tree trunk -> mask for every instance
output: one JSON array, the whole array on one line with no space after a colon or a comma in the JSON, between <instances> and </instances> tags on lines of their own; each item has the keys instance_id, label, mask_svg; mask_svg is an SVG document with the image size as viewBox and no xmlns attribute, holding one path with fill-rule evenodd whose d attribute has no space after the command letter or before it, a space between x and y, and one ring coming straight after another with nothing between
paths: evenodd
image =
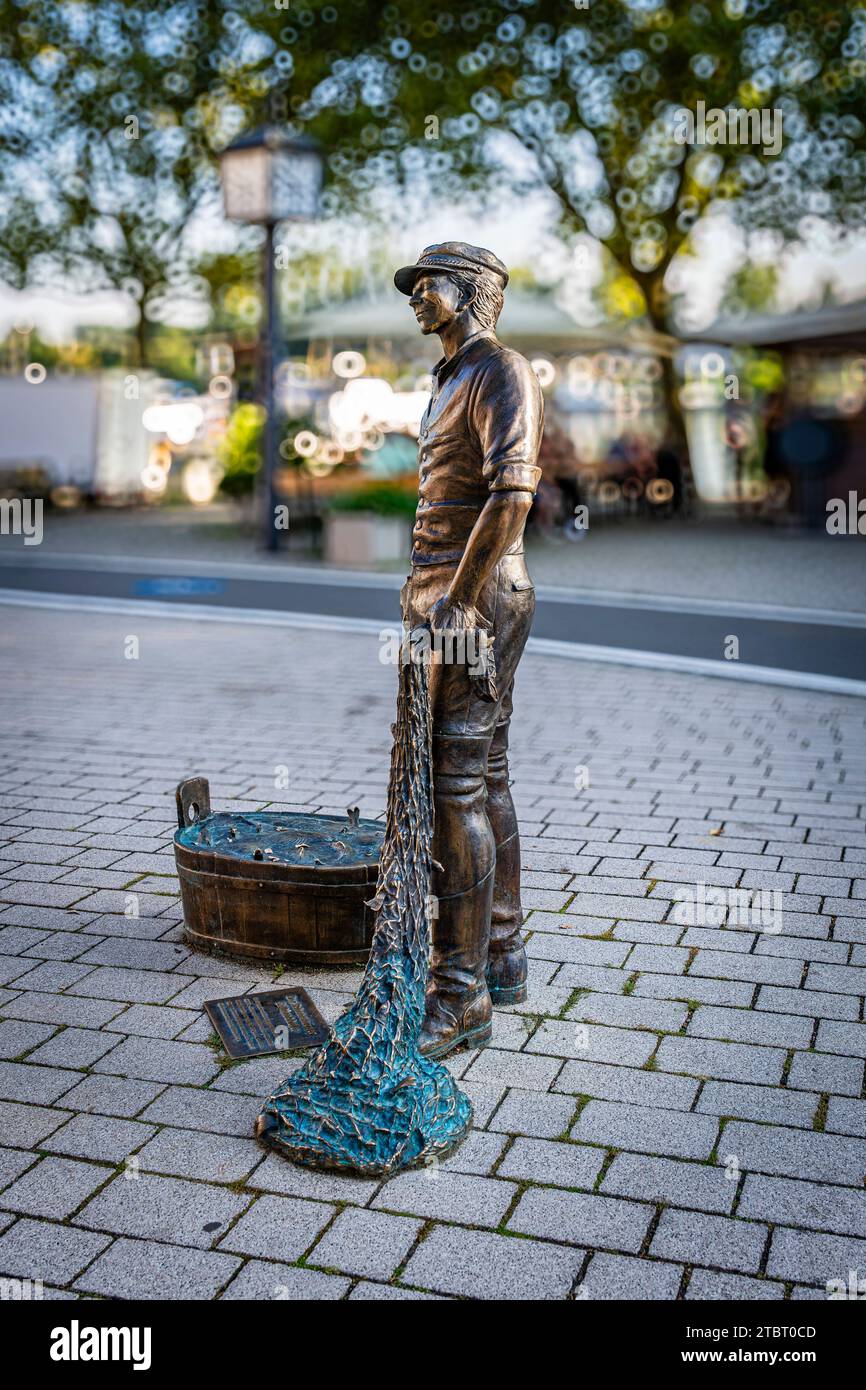
<instances>
[{"instance_id":1,"label":"tree trunk","mask_svg":"<svg viewBox=\"0 0 866 1390\"><path fill-rule=\"evenodd\" d=\"M135 365L140 368L147 366L148 335L148 323L144 310L144 298L139 305L139 319L135 329Z\"/></svg>"}]
</instances>

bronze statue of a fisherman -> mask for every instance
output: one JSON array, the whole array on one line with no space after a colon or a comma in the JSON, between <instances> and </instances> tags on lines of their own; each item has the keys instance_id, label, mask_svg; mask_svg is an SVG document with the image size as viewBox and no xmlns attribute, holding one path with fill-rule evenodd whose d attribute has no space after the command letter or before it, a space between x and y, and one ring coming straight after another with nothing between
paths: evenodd
<instances>
[{"instance_id":1,"label":"bronze statue of a fisherman","mask_svg":"<svg viewBox=\"0 0 866 1390\"><path fill-rule=\"evenodd\" d=\"M419 499L413 535L412 568L402 595L404 621L412 628L427 622L435 632L489 632L494 660L486 675L465 662L442 664L431 684L435 821L433 894L432 951L420 1051L430 1058L442 1057L459 1045L483 1046L492 1036L492 1003L517 1003L526 999L527 962L521 936L520 861L517 821L509 786L507 751L514 675L531 626L536 599L523 554L523 531L541 473L537 460L543 425L543 403L539 383L528 361L498 341L495 330L509 276L503 263L490 251L456 241L425 248L416 264L400 268L394 277L397 288L408 296L423 335L438 333L445 354L433 370L434 389L419 432Z\"/></svg>"}]
</instances>

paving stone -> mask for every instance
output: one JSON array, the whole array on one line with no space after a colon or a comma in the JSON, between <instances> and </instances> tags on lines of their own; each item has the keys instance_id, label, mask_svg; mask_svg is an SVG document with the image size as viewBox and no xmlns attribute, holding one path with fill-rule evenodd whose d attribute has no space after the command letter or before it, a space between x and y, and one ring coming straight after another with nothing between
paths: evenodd
<instances>
[{"instance_id":1,"label":"paving stone","mask_svg":"<svg viewBox=\"0 0 866 1390\"><path fill-rule=\"evenodd\" d=\"M75 1288L116 1299L145 1300L211 1300L241 1265L240 1258L211 1251L194 1250L184 1246L120 1238L76 1280Z\"/></svg>"},{"instance_id":2,"label":"paving stone","mask_svg":"<svg viewBox=\"0 0 866 1390\"><path fill-rule=\"evenodd\" d=\"M749 1278L744 1276L703 1269L694 1269L685 1296L686 1300L722 1301L773 1300L785 1298L785 1289L783 1284L766 1279Z\"/></svg>"},{"instance_id":3,"label":"paving stone","mask_svg":"<svg viewBox=\"0 0 866 1390\"><path fill-rule=\"evenodd\" d=\"M345 1173L317 1171L289 1163L278 1154L268 1154L263 1164L259 1166L249 1180L249 1187L273 1193L333 1202L349 1202L361 1205L366 1205L380 1186L380 1180L358 1178Z\"/></svg>"},{"instance_id":4,"label":"paving stone","mask_svg":"<svg viewBox=\"0 0 866 1390\"><path fill-rule=\"evenodd\" d=\"M746 1081L763 1084L778 1084L781 1080L786 1054L781 1049L728 1042L705 1041L695 1038L669 1036L662 1039L656 1058L658 1067L663 1070L688 1073L695 1076L725 1080Z\"/></svg>"},{"instance_id":5,"label":"paving stone","mask_svg":"<svg viewBox=\"0 0 866 1390\"><path fill-rule=\"evenodd\" d=\"M817 1091L859 1097L863 1087L864 1063L858 1058L850 1058L815 1052L797 1052L795 1056L788 1075L787 1084L790 1088Z\"/></svg>"},{"instance_id":6,"label":"paving stone","mask_svg":"<svg viewBox=\"0 0 866 1390\"><path fill-rule=\"evenodd\" d=\"M43 1143L43 1147L54 1153L118 1164L139 1148L155 1131L153 1126L117 1118L82 1113L75 1116L64 1126Z\"/></svg>"},{"instance_id":7,"label":"paving stone","mask_svg":"<svg viewBox=\"0 0 866 1390\"><path fill-rule=\"evenodd\" d=\"M825 1287L830 1280L842 1280L847 1286L850 1271L857 1271L862 1279L866 1273L866 1241L852 1237L818 1234L778 1227L773 1234L767 1266L767 1275Z\"/></svg>"},{"instance_id":8,"label":"paving stone","mask_svg":"<svg viewBox=\"0 0 866 1390\"><path fill-rule=\"evenodd\" d=\"M4 1015L21 1019L31 1019L45 1023L71 1025L82 1027L99 1028L122 1011L123 1005L78 997L33 992L20 995L3 1006Z\"/></svg>"},{"instance_id":9,"label":"paving stone","mask_svg":"<svg viewBox=\"0 0 866 1390\"><path fill-rule=\"evenodd\" d=\"M571 1131L571 1138L579 1142L599 1144L609 1148L667 1155L677 1157L703 1159L708 1158L715 1144L719 1126L717 1120L706 1116L593 1099L584 1107Z\"/></svg>"},{"instance_id":10,"label":"paving stone","mask_svg":"<svg viewBox=\"0 0 866 1390\"><path fill-rule=\"evenodd\" d=\"M809 1132L768 1125L755 1125L734 1121L725 1128L719 1147L720 1161L724 1161L722 1155L735 1154L741 1169L774 1175L795 1177L860 1186L863 1181L866 1158L863 1147L857 1140L824 1133Z\"/></svg>"},{"instance_id":11,"label":"paving stone","mask_svg":"<svg viewBox=\"0 0 866 1390\"><path fill-rule=\"evenodd\" d=\"M663 1212L650 1246L650 1254L691 1264L709 1264L723 1269L751 1273L758 1271L767 1241L768 1227L756 1222L666 1208Z\"/></svg>"},{"instance_id":12,"label":"paving stone","mask_svg":"<svg viewBox=\"0 0 866 1390\"><path fill-rule=\"evenodd\" d=\"M68 1110L52 1109L36 1105L28 1105L11 1102L0 1102L0 1134L4 1143L15 1147L34 1148L71 1116Z\"/></svg>"},{"instance_id":13,"label":"paving stone","mask_svg":"<svg viewBox=\"0 0 866 1390\"><path fill-rule=\"evenodd\" d=\"M288 1058L280 1055L256 1058L233 1065L220 1072L213 1083L213 1089L239 1094L255 1095L260 1103L281 1086L288 1076L303 1065L303 1058ZM184 1077L178 1077L180 1081L189 1080Z\"/></svg>"},{"instance_id":14,"label":"paving stone","mask_svg":"<svg viewBox=\"0 0 866 1390\"><path fill-rule=\"evenodd\" d=\"M445 1221L462 1222L478 1227L497 1226L507 1210L516 1192L515 1184L502 1180L456 1173L435 1163L426 1168L401 1173L386 1182L372 1204L374 1208Z\"/></svg>"},{"instance_id":15,"label":"paving stone","mask_svg":"<svg viewBox=\"0 0 866 1390\"><path fill-rule=\"evenodd\" d=\"M488 1124L491 1117L505 1094L507 1089L503 1083L498 1082L486 1083L461 1080L461 1088L471 1101L473 1112L473 1124L477 1127L482 1127Z\"/></svg>"},{"instance_id":16,"label":"paving stone","mask_svg":"<svg viewBox=\"0 0 866 1390\"><path fill-rule=\"evenodd\" d=\"M318 1242L308 1258L308 1264L380 1280L388 1280L405 1260L423 1225L421 1221L363 1209L347 1208L338 1215L335 1222Z\"/></svg>"},{"instance_id":17,"label":"paving stone","mask_svg":"<svg viewBox=\"0 0 866 1390\"><path fill-rule=\"evenodd\" d=\"M472 1130L452 1153L439 1160L440 1168L454 1172L484 1176L489 1173L505 1148L507 1141L505 1136L480 1130Z\"/></svg>"},{"instance_id":18,"label":"paving stone","mask_svg":"<svg viewBox=\"0 0 866 1390\"><path fill-rule=\"evenodd\" d=\"M517 1138L498 1166L497 1176L564 1188L592 1189L603 1164L605 1156L602 1151L572 1143L530 1138Z\"/></svg>"},{"instance_id":19,"label":"paving stone","mask_svg":"<svg viewBox=\"0 0 866 1390\"><path fill-rule=\"evenodd\" d=\"M837 965L814 962L809 965L806 981L806 989L857 995L861 996L866 994L866 968L857 968L844 965ZM866 1027L862 1030L866 1036Z\"/></svg>"},{"instance_id":20,"label":"paving stone","mask_svg":"<svg viewBox=\"0 0 866 1390\"><path fill-rule=\"evenodd\" d=\"M855 1135L866 1138L866 1101L839 1099L831 1097L829 1101L825 1127L825 1130L842 1134Z\"/></svg>"},{"instance_id":21,"label":"paving stone","mask_svg":"<svg viewBox=\"0 0 866 1390\"><path fill-rule=\"evenodd\" d=\"M640 1066L648 1060L656 1045L656 1038L652 1034L597 1024L574 1023L544 1020L526 1046L526 1051L550 1054L559 1057L579 1059L585 1061L609 1062L624 1065Z\"/></svg>"},{"instance_id":22,"label":"paving stone","mask_svg":"<svg viewBox=\"0 0 866 1390\"><path fill-rule=\"evenodd\" d=\"M668 1301L677 1298L684 1267L619 1255L595 1254L591 1261L578 1292L578 1298L593 1300Z\"/></svg>"},{"instance_id":23,"label":"paving stone","mask_svg":"<svg viewBox=\"0 0 866 1390\"><path fill-rule=\"evenodd\" d=\"M250 1255L256 1255L291 1262L300 1258L335 1214L336 1208L328 1204L276 1196L263 1196L258 1198L240 1220L220 1242L219 1248Z\"/></svg>"},{"instance_id":24,"label":"paving stone","mask_svg":"<svg viewBox=\"0 0 866 1390\"><path fill-rule=\"evenodd\" d=\"M632 996L665 999L686 999L703 1003L749 1007L755 988L748 982L707 979L700 978L690 974L686 976L656 975L643 973L637 979Z\"/></svg>"},{"instance_id":25,"label":"paving stone","mask_svg":"<svg viewBox=\"0 0 866 1390\"><path fill-rule=\"evenodd\" d=\"M30 1054L28 1060L38 1064L82 1069L91 1066L118 1044L116 1035L88 1029L67 1026Z\"/></svg>"},{"instance_id":26,"label":"paving stone","mask_svg":"<svg viewBox=\"0 0 866 1390\"><path fill-rule=\"evenodd\" d=\"M402 1283L476 1299L512 1301L566 1298L579 1272L584 1256L584 1251L531 1240L445 1226L435 1228L411 1256L402 1277Z\"/></svg>"},{"instance_id":27,"label":"paving stone","mask_svg":"<svg viewBox=\"0 0 866 1390\"><path fill-rule=\"evenodd\" d=\"M569 1020L592 1022L626 1027L652 1029L669 1032L678 1032L686 1021L687 1009L685 1005L672 1002L656 1001L639 997L598 993L580 997L566 1012L564 1017Z\"/></svg>"},{"instance_id":28,"label":"paving stone","mask_svg":"<svg viewBox=\"0 0 866 1390\"><path fill-rule=\"evenodd\" d=\"M804 1017L771 1013L758 1013L751 1010L702 1006L696 1010L687 1028L687 1036L757 1043L788 1048L807 1048L810 1044L813 1028L812 1020Z\"/></svg>"},{"instance_id":29,"label":"paving stone","mask_svg":"<svg viewBox=\"0 0 866 1390\"><path fill-rule=\"evenodd\" d=\"M442 1296L416 1290L362 1280L354 1287L349 1295L349 1301L452 1301Z\"/></svg>"},{"instance_id":30,"label":"paving stone","mask_svg":"<svg viewBox=\"0 0 866 1390\"><path fill-rule=\"evenodd\" d=\"M0 955L11 956L20 954L33 946L50 939L49 933L29 928L10 926L0 929Z\"/></svg>"},{"instance_id":31,"label":"paving stone","mask_svg":"<svg viewBox=\"0 0 866 1390\"><path fill-rule=\"evenodd\" d=\"M51 1035L54 1028L33 1022L5 1019L0 1021L0 1058L13 1059L30 1052Z\"/></svg>"},{"instance_id":32,"label":"paving stone","mask_svg":"<svg viewBox=\"0 0 866 1390\"><path fill-rule=\"evenodd\" d=\"M866 1205L861 1191L827 1184L747 1174L738 1206L738 1215L764 1220L779 1225L793 1225L842 1234L866 1237Z\"/></svg>"},{"instance_id":33,"label":"paving stone","mask_svg":"<svg viewBox=\"0 0 866 1390\"><path fill-rule=\"evenodd\" d=\"M16 988L49 992L62 990L79 982L90 973L93 967L76 963L50 961L36 965L25 974L16 976ZM20 957L19 962L25 958Z\"/></svg>"},{"instance_id":34,"label":"paving stone","mask_svg":"<svg viewBox=\"0 0 866 1390\"><path fill-rule=\"evenodd\" d=\"M811 1129L819 1099L818 1094L789 1091L778 1087L707 1081L702 1089L697 1108L699 1112L757 1121L763 1123L775 1123Z\"/></svg>"},{"instance_id":35,"label":"paving stone","mask_svg":"<svg viewBox=\"0 0 866 1390\"><path fill-rule=\"evenodd\" d=\"M44 1283L65 1284L94 1259L111 1242L109 1237L79 1230L51 1221L24 1219L17 1221L0 1236L0 1270L5 1276L26 1279L42 1279Z\"/></svg>"},{"instance_id":36,"label":"paving stone","mask_svg":"<svg viewBox=\"0 0 866 1390\"><path fill-rule=\"evenodd\" d=\"M542 1090L548 1089L561 1066L560 1058L537 1056L511 1052L489 1047L478 1054L468 1072L468 1079L481 1082L500 1081L509 1086ZM552 1025L543 1023L540 1028L544 1029ZM574 1025L562 1025L569 1028L574 1032ZM538 1051L546 1050L539 1046Z\"/></svg>"},{"instance_id":37,"label":"paving stone","mask_svg":"<svg viewBox=\"0 0 866 1390\"><path fill-rule=\"evenodd\" d=\"M94 944L90 938L95 936L104 939L110 937L132 938L139 941L155 940L164 936L169 927L167 919L161 916L153 918L141 917L128 917L123 914L102 914L91 919L81 930L82 936L88 939L90 947Z\"/></svg>"},{"instance_id":38,"label":"paving stone","mask_svg":"<svg viewBox=\"0 0 866 1390\"><path fill-rule=\"evenodd\" d=\"M140 917L154 917L163 913L172 900L165 896L140 892L134 885L126 890L103 889L85 896L87 890L70 888L68 892L73 895L66 902L76 901L76 906L82 910L95 915L103 913L114 914L121 914L125 912L128 896L134 895ZM90 833L88 827L84 827L86 832Z\"/></svg>"},{"instance_id":39,"label":"paving stone","mask_svg":"<svg viewBox=\"0 0 866 1390\"><path fill-rule=\"evenodd\" d=\"M550 1139L560 1136L566 1130L575 1110L575 1101L568 1097L514 1088L509 1090L504 1100L489 1124L490 1129L506 1133L528 1135Z\"/></svg>"},{"instance_id":40,"label":"paving stone","mask_svg":"<svg viewBox=\"0 0 866 1390\"><path fill-rule=\"evenodd\" d=\"M688 1111L692 1106L700 1084L696 1079L659 1072L593 1062L569 1061L556 1079L555 1090L577 1095L588 1095L602 1099Z\"/></svg>"},{"instance_id":41,"label":"paving stone","mask_svg":"<svg viewBox=\"0 0 866 1390\"><path fill-rule=\"evenodd\" d=\"M140 1118L146 1121L219 1134L247 1137L252 1135L255 1121L261 1108L261 1100L252 1097L232 1095L185 1086L169 1086L141 1112Z\"/></svg>"},{"instance_id":42,"label":"paving stone","mask_svg":"<svg viewBox=\"0 0 866 1390\"><path fill-rule=\"evenodd\" d=\"M37 1161L36 1156L21 1149L9 1147L0 1147L0 1187L5 1187L21 1175ZM9 1139L4 1134L4 1139Z\"/></svg>"},{"instance_id":43,"label":"paving stone","mask_svg":"<svg viewBox=\"0 0 866 1390\"><path fill-rule=\"evenodd\" d=\"M574 964L582 964L598 967L621 967L631 947L626 943L619 943L577 935L554 934L533 929L530 921L531 934L526 944L527 955L535 958L567 961ZM567 924L563 920L560 933ZM573 927L580 924L569 923Z\"/></svg>"},{"instance_id":44,"label":"paving stone","mask_svg":"<svg viewBox=\"0 0 866 1390\"><path fill-rule=\"evenodd\" d=\"M699 950L690 966L689 977L705 976L713 978L750 981L760 983L794 986L799 985L804 965L803 959L792 959L753 955L745 955L727 951Z\"/></svg>"},{"instance_id":45,"label":"paving stone","mask_svg":"<svg viewBox=\"0 0 866 1390\"><path fill-rule=\"evenodd\" d=\"M30 973L32 969L33 962L27 958L18 956L0 956L0 983L5 984L12 982L16 979Z\"/></svg>"},{"instance_id":46,"label":"paving stone","mask_svg":"<svg viewBox=\"0 0 866 1390\"><path fill-rule=\"evenodd\" d=\"M859 1001L853 996L825 993L814 990L791 989L773 986L761 986L756 1004L757 1010L770 1010L805 1015L812 1019L819 1017L852 1021L859 1017Z\"/></svg>"},{"instance_id":47,"label":"paving stone","mask_svg":"<svg viewBox=\"0 0 866 1390\"><path fill-rule=\"evenodd\" d=\"M218 1139L211 1133L194 1130L166 1127L147 1142L137 1155L144 1170L219 1183L230 1183L245 1179L263 1158L263 1150L251 1139L224 1135Z\"/></svg>"},{"instance_id":48,"label":"paving stone","mask_svg":"<svg viewBox=\"0 0 866 1390\"><path fill-rule=\"evenodd\" d=\"M220 1069L213 1052L203 1044L191 1044L152 1038L128 1037L94 1065L95 1071L169 1083L181 1083L203 1085L214 1078Z\"/></svg>"},{"instance_id":49,"label":"paving stone","mask_svg":"<svg viewBox=\"0 0 866 1390\"><path fill-rule=\"evenodd\" d=\"M176 1038L187 1026L201 1021L210 1034L212 1030L207 1020L200 1020L199 1015L190 1010L147 1005L133 1005L111 1021L110 1031L145 1037L171 1039Z\"/></svg>"},{"instance_id":50,"label":"paving stone","mask_svg":"<svg viewBox=\"0 0 866 1390\"><path fill-rule=\"evenodd\" d=\"M47 1067L38 1067L30 1064L1 1061L0 1066L0 1099L48 1105L56 1100L80 1078L81 1073L69 1070Z\"/></svg>"},{"instance_id":51,"label":"paving stone","mask_svg":"<svg viewBox=\"0 0 866 1390\"><path fill-rule=\"evenodd\" d=\"M91 1200L74 1219L74 1225L121 1235L178 1243L208 1250L230 1222L249 1206L249 1196L239 1196L222 1187L140 1172L137 1177L119 1175Z\"/></svg>"},{"instance_id":52,"label":"paving stone","mask_svg":"<svg viewBox=\"0 0 866 1390\"><path fill-rule=\"evenodd\" d=\"M651 1206L616 1198L537 1187L526 1191L508 1221L508 1229L537 1237L635 1253L639 1251L653 1215Z\"/></svg>"},{"instance_id":53,"label":"paving stone","mask_svg":"<svg viewBox=\"0 0 866 1390\"><path fill-rule=\"evenodd\" d=\"M114 967L90 967L87 976L70 989L70 993L101 999L115 1000L123 1002L161 1004L174 996L179 996L189 982L189 977L154 971L139 971Z\"/></svg>"},{"instance_id":54,"label":"paving stone","mask_svg":"<svg viewBox=\"0 0 866 1390\"><path fill-rule=\"evenodd\" d=\"M223 1293L221 1301L256 1301L261 1300L304 1301L337 1300L344 1298L351 1282L348 1278L326 1274L320 1271L261 1260L249 1260Z\"/></svg>"},{"instance_id":55,"label":"paving stone","mask_svg":"<svg viewBox=\"0 0 866 1390\"><path fill-rule=\"evenodd\" d=\"M164 1089L160 1083L91 1074L86 1076L63 1097L64 1104L77 1111L129 1118L135 1115Z\"/></svg>"},{"instance_id":56,"label":"paving stone","mask_svg":"<svg viewBox=\"0 0 866 1390\"><path fill-rule=\"evenodd\" d=\"M832 1021L820 1021L818 1029L816 1047L820 1051L862 1058L866 1058L866 1023L840 1023Z\"/></svg>"},{"instance_id":57,"label":"paving stone","mask_svg":"<svg viewBox=\"0 0 866 1390\"><path fill-rule=\"evenodd\" d=\"M189 956L188 950L170 942L137 940L130 938L109 937L91 946L90 950L79 959L81 964L122 967L133 970L165 972Z\"/></svg>"},{"instance_id":58,"label":"paving stone","mask_svg":"<svg viewBox=\"0 0 866 1390\"><path fill-rule=\"evenodd\" d=\"M0 1194L0 1206L8 1210L41 1217L60 1219L68 1216L77 1209L88 1196L111 1176L111 1169L101 1165L79 1162L64 1158L46 1157Z\"/></svg>"},{"instance_id":59,"label":"paving stone","mask_svg":"<svg viewBox=\"0 0 866 1390\"><path fill-rule=\"evenodd\" d=\"M601 1183L601 1192L681 1206L695 1207L710 1212L728 1213L732 1209L737 1184L727 1178L724 1168L660 1158L621 1153L616 1156Z\"/></svg>"}]
</instances>

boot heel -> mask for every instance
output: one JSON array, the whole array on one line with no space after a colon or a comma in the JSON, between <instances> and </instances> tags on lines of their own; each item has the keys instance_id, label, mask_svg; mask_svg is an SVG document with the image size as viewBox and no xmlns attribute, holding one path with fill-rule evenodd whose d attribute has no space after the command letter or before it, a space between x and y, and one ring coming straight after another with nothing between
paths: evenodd
<instances>
[{"instance_id":1,"label":"boot heel","mask_svg":"<svg viewBox=\"0 0 866 1390\"><path fill-rule=\"evenodd\" d=\"M493 1005L512 1005L526 1002L528 992L527 985L525 983L509 987L489 986L489 992Z\"/></svg>"},{"instance_id":2,"label":"boot heel","mask_svg":"<svg viewBox=\"0 0 866 1390\"><path fill-rule=\"evenodd\" d=\"M493 1032L492 1023L488 1022L475 1028L464 1034L460 1041L461 1045L471 1048L484 1047L491 1041Z\"/></svg>"}]
</instances>

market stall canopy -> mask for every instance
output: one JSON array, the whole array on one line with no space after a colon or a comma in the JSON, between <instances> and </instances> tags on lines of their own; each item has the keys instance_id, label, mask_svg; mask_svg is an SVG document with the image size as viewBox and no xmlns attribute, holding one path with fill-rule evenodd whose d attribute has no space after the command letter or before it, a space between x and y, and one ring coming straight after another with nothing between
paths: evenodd
<instances>
[{"instance_id":1,"label":"market stall canopy","mask_svg":"<svg viewBox=\"0 0 866 1390\"><path fill-rule=\"evenodd\" d=\"M784 314L758 314L746 316L720 318L708 327L684 336L701 342L785 348L809 347L828 350L847 349L862 350L866 341L866 299L845 304L821 306L817 309Z\"/></svg>"},{"instance_id":2,"label":"market stall canopy","mask_svg":"<svg viewBox=\"0 0 866 1390\"><path fill-rule=\"evenodd\" d=\"M680 346L676 339L653 330L648 324L633 322L626 326L607 324L588 327L579 324L549 296L536 295L510 291L496 331L506 343L533 344L551 351L579 351L617 348L668 356ZM353 347L371 340L398 341L418 338L418 328L403 298L384 289L381 298L354 299L316 309L294 324L291 333L293 340L324 341ZM437 341L433 355L438 356Z\"/></svg>"}]
</instances>

